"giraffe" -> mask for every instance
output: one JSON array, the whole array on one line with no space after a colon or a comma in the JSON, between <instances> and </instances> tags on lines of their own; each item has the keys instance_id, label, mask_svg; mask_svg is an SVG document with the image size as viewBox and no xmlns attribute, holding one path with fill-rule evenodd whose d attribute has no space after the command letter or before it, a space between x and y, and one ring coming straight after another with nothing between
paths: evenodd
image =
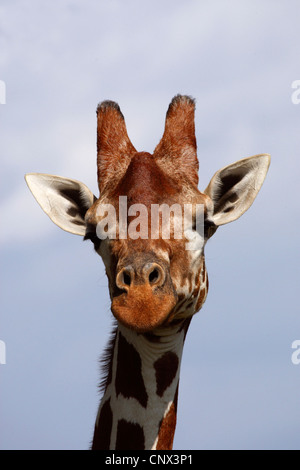
<instances>
[{"instance_id":1,"label":"giraffe","mask_svg":"<svg viewBox=\"0 0 300 470\"><path fill-rule=\"evenodd\" d=\"M198 190L198 164L195 131L195 100L189 96L177 95L172 100L167 111L163 136L152 154L136 150L128 136L124 117L117 103L110 101L101 102L97 108L97 167L99 194L97 198L83 182L52 175L32 173L25 176L28 186L41 207L55 224L64 230L82 236L93 243L95 250L103 260L107 276L114 324L112 335L103 357L102 397L97 414L91 448L123 450L140 449L172 450L176 421L180 368L184 342L193 315L201 309L207 296L208 280L204 255L205 244L220 226L238 219L253 203L265 179L270 163L270 155L264 154L244 158L217 171L204 191ZM175 237L175 212L169 211L173 224L169 238L147 236L151 220L137 210L141 203L149 212L152 206L159 207L163 204L192 207L190 225L181 238ZM124 227L117 216L113 230L114 236L103 233L103 222L107 213L102 208L113 207L115 215L120 216L120 197L125 197L128 211ZM203 230L195 232L196 205L202 206ZM137 237L126 237L130 223L135 223L139 212L139 229ZM186 249L188 233L197 239L193 250Z\"/></svg>"}]
</instances>

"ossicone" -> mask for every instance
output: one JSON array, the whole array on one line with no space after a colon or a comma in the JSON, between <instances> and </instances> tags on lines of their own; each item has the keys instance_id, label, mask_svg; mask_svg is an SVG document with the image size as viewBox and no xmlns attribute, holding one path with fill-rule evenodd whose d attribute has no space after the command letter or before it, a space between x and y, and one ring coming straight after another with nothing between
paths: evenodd
<instances>
[{"instance_id":1,"label":"ossicone","mask_svg":"<svg viewBox=\"0 0 300 470\"><path fill-rule=\"evenodd\" d=\"M195 101L192 97L185 95L176 95L172 100L168 108L166 116L164 133L161 140L155 149L154 153L154 157L159 165L166 169L171 170L173 175L179 179L183 180L187 179L191 183L196 186L198 185L198 170L199 168L197 156L197 147L195 133L195 125L194 121L195 113Z\"/></svg>"}]
</instances>

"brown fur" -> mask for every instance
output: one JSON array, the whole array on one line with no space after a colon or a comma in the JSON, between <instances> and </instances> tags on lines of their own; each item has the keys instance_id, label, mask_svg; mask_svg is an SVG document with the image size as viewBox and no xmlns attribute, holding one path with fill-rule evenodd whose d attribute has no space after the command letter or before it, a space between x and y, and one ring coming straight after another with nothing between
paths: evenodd
<instances>
[{"instance_id":1,"label":"brown fur","mask_svg":"<svg viewBox=\"0 0 300 470\"><path fill-rule=\"evenodd\" d=\"M171 450L173 446L174 433L176 425L176 408L173 402L168 412L162 422L159 430L158 439L156 450Z\"/></svg>"}]
</instances>

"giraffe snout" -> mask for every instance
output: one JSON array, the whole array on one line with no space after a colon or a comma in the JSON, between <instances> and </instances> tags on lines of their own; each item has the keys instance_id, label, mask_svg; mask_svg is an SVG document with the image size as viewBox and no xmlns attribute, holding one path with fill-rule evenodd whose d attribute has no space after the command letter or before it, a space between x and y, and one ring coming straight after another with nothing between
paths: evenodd
<instances>
[{"instance_id":1,"label":"giraffe snout","mask_svg":"<svg viewBox=\"0 0 300 470\"><path fill-rule=\"evenodd\" d=\"M149 262L144 265L138 269L136 269L131 265L124 267L117 273L116 280L116 284L118 288L122 290L128 292L135 285L149 285L153 289L160 287L164 284L166 278L166 274L164 269L157 263L149 263Z\"/></svg>"},{"instance_id":2,"label":"giraffe snout","mask_svg":"<svg viewBox=\"0 0 300 470\"><path fill-rule=\"evenodd\" d=\"M172 283L168 267L159 262L154 262L148 259L136 258L136 260L127 263L118 269L116 276L116 285L119 291L112 299L112 304L111 309L116 319L126 326L140 332L150 331L157 327L167 320L177 301L177 296Z\"/></svg>"}]
</instances>

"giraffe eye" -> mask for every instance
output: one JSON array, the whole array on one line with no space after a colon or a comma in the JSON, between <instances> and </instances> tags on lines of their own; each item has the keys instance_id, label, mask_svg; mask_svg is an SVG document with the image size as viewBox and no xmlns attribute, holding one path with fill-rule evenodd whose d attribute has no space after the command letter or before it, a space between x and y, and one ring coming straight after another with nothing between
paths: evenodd
<instances>
[{"instance_id":1,"label":"giraffe eye","mask_svg":"<svg viewBox=\"0 0 300 470\"><path fill-rule=\"evenodd\" d=\"M84 240L91 240L93 243L95 240L96 234L92 232L87 232L84 237Z\"/></svg>"},{"instance_id":2,"label":"giraffe eye","mask_svg":"<svg viewBox=\"0 0 300 470\"><path fill-rule=\"evenodd\" d=\"M217 228L217 227L214 222L208 219L206 219L204 223L204 235L205 239L207 239L211 237L215 232Z\"/></svg>"},{"instance_id":3,"label":"giraffe eye","mask_svg":"<svg viewBox=\"0 0 300 470\"><path fill-rule=\"evenodd\" d=\"M204 229L202 233L203 236L204 234L204 238L207 239L211 237L214 233L216 231L217 227L214 222L208 219L205 219L204 222ZM199 229L197 225L196 223L196 219L193 219L192 229L196 231L197 229L197 227L199 232Z\"/></svg>"},{"instance_id":4,"label":"giraffe eye","mask_svg":"<svg viewBox=\"0 0 300 470\"><path fill-rule=\"evenodd\" d=\"M87 231L84 237L84 240L91 240L94 245L95 250L98 250L100 245L101 241L97 236L96 232L93 230L87 230Z\"/></svg>"},{"instance_id":5,"label":"giraffe eye","mask_svg":"<svg viewBox=\"0 0 300 470\"><path fill-rule=\"evenodd\" d=\"M197 223L197 219L195 218L193 218L192 226L192 230L197 231L198 233L206 238L206 235L208 230L210 226L214 225L215 224L211 221L205 219L204 221L204 225L202 220Z\"/></svg>"}]
</instances>

